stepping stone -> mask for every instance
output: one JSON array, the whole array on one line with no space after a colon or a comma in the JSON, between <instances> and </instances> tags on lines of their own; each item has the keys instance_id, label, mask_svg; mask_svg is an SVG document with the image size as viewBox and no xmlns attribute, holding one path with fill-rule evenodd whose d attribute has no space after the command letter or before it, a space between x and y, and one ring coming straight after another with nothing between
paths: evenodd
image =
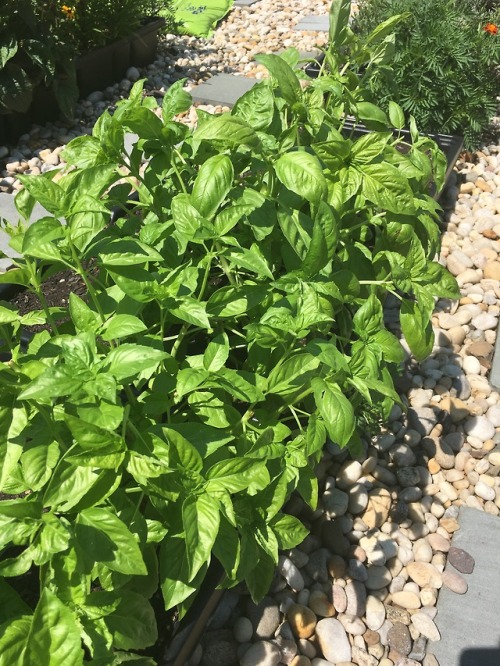
<instances>
[{"instance_id":1,"label":"stepping stone","mask_svg":"<svg viewBox=\"0 0 500 666\"><path fill-rule=\"evenodd\" d=\"M497 335L494 354L493 356L492 365L489 376L489 382L495 389L500 390L500 335Z\"/></svg>"},{"instance_id":2,"label":"stepping stone","mask_svg":"<svg viewBox=\"0 0 500 666\"><path fill-rule=\"evenodd\" d=\"M301 31L313 31L317 32L322 31L329 32L329 16L327 15L318 16L314 15L309 15L300 20L293 28L294 30Z\"/></svg>"},{"instance_id":3,"label":"stepping stone","mask_svg":"<svg viewBox=\"0 0 500 666\"><path fill-rule=\"evenodd\" d=\"M246 92L251 89L257 81L255 78L234 75L225 73L221 73L209 79L205 82L193 88L191 92L194 102L205 104L220 105L232 107L239 98Z\"/></svg>"},{"instance_id":4,"label":"stepping stone","mask_svg":"<svg viewBox=\"0 0 500 666\"><path fill-rule=\"evenodd\" d=\"M499 666L500 660L500 588L500 518L469 507L461 507L458 520L460 529L453 534L452 545L469 553L475 559L475 566L471 575L461 574L468 584L468 591L463 595L458 595L443 586L439 593L435 622L441 635L441 640L437 642L429 641L427 651L437 658L440 666ZM451 564L447 563L446 570L455 571Z\"/></svg>"},{"instance_id":5,"label":"stepping stone","mask_svg":"<svg viewBox=\"0 0 500 666\"><path fill-rule=\"evenodd\" d=\"M15 207L13 195L5 193L0 193L0 217L5 219L12 224L17 225L19 219L19 215ZM0 228L0 250L9 257L14 257L19 256L8 244L10 237ZM36 203L29 221L31 223L49 214L40 204ZM5 258L0 258L0 272L4 272L11 264L10 260Z\"/></svg>"},{"instance_id":6,"label":"stepping stone","mask_svg":"<svg viewBox=\"0 0 500 666\"><path fill-rule=\"evenodd\" d=\"M257 0L235 0L234 3L233 3L235 7L245 7L250 6L259 1Z\"/></svg>"}]
</instances>

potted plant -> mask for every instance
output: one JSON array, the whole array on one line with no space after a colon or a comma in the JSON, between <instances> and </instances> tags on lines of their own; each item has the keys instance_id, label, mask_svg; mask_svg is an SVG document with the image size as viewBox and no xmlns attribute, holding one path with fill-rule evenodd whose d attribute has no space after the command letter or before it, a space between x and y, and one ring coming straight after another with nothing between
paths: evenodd
<instances>
[{"instance_id":1,"label":"potted plant","mask_svg":"<svg viewBox=\"0 0 500 666\"><path fill-rule=\"evenodd\" d=\"M0 638L0 664L42 659L64 664L154 662L142 652L158 640L152 600L161 592L163 606L184 615L195 599L212 560L224 569L224 588L244 580L255 600L264 597L274 574L279 549L297 546L307 533L300 521L283 510L288 497L295 491L314 509L317 501L315 466L327 438L355 452L361 445L360 435L376 415L386 415L398 397L391 378L405 357L399 340L384 328L382 302L387 293L399 294L403 332L416 357L423 358L432 348L431 314L435 296L457 297L456 281L434 260L439 241L435 201L426 193L430 179L442 184L444 159L432 140L414 135L405 155L397 151L385 114L364 99L366 91L334 69L303 89L298 51L259 57L272 75L243 96L230 113L212 116L200 110L194 132L174 119L192 103L179 81L165 94L160 115L155 100L143 97L140 81L112 115L104 113L89 136L75 138L64 151L68 170L54 183L52 172L39 177L23 177L24 188L15 199L22 220L27 220L36 199L49 213L31 226L6 227L21 257L0 281L24 286L40 298L36 311L22 312L7 302L0 304L0 328L10 360L0 364L0 493L0 581L3 599ZM61 268L78 277L85 292L56 307L47 305L42 284ZM349 1L332 5L328 60L333 64L346 44ZM370 135L351 140L341 133L346 113L379 125ZM22 582L30 572L37 573L33 597L24 599ZM27 346L19 339L23 325L42 324ZM129 155L123 146L127 130L140 137ZM114 205L129 212L110 226L109 213ZM128 210L131 190L138 193L133 213Z\"/></svg>"}]
</instances>

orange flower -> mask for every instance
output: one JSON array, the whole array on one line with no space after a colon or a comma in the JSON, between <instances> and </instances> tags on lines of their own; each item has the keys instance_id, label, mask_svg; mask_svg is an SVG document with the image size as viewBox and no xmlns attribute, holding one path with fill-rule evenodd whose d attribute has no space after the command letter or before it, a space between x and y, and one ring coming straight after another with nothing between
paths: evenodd
<instances>
[{"instance_id":1,"label":"orange flower","mask_svg":"<svg viewBox=\"0 0 500 666\"><path fill-rule=\"evenodd\" d=\"M66 5L62 5L61 10L69 20L73 20L75 17L75 9Z\"/></svg>"},{"instance_id":2,"label":"orange flower","mask_svg":"<svg viewBox=\"0 0 500 666\"><path fill-rule=\"evenodd\" d=\"M490 34L494 35L498 34L498 28L495 24L491 23L487 23L484 28L484 31L488 32Z\"/></svg>"}]
</instances>

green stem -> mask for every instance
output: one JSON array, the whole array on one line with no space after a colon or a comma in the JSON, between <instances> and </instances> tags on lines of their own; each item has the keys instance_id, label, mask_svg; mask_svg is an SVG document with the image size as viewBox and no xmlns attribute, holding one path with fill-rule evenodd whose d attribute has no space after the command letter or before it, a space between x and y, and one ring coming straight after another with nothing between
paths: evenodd
<instances>
[{"instance_id":1,"label":"green stem","mask_svg":"<svg viewBox=\"0 0 500 666\"><path fill-rule=\"evenodd\" d=\"M173 358L175 358L177 352L189 329L189 324L184 323L181 328L177 337L173 345L170 353Z\"/></svg>"},{"instance_id":2,"label":"green stem","mask_svg":"<svg viewBox=\"0 0 500 666\"><path fill-rule=\"evenodd\" d=\"M88 292L95 307L98 313L102 323L104 324L106 320L105 316L98 299L97 294L93 286L87 276L85 270L82 265L78 256L77 255L76 250L73 244L71 244L71 251L73 259L74 260L77 272L83 280Z\"/></svg>"},{"instance_id":3,"label":"green stem","mask_svg":"<svg viewBox=\"0 0 500 666\"><path fill-rule=\"evenodd\" d=\"M172 167L176 175L179 182L181 188L184 194L187 194L187 190L186 188L183 180L175 162L176 161L172 161Z\"/></svg>"}]
</instances>

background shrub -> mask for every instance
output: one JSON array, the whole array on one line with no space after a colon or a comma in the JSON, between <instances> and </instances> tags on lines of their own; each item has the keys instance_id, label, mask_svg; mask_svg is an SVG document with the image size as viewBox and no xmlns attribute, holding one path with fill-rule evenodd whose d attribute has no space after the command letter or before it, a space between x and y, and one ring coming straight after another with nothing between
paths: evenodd
<instances>
[{"instance_id":1,"label":"background shrub","mask_svg":"<svg viewBox=\"0 0 500 666\"><path fill-rule=\"evenodd\" d=\"M488 23L498 25L500 12L498 8L488 11L486 3L466 3L460 0L370 0L362 3L359 13L353 24L353 30L365 36L383 20L398 14L405 14L405 18L395 27L395 52L391 77L383 67L377 76L371 77L371 88L378 102L384 107L390 99L396 100L407 114L412 114L421 130L463 134L467 148L477 146L482 133L495 113L500 85L500 35L484 31Z\"/></svg>"}]
</instances>

